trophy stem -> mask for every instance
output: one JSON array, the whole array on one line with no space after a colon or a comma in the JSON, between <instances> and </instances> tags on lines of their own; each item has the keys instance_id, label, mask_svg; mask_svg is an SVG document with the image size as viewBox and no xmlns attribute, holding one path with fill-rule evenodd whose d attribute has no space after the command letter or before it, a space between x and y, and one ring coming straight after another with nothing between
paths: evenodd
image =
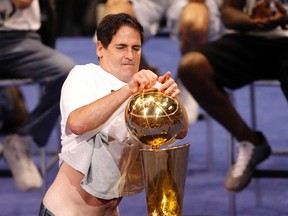
<instances>
[{"instance_id":1,"label":"trophy stem","mask_svg":"<svg viewBox=\"0 0 288 216\"><path fill-rule=\"evenodd\" d=\"M190 143L189 143L178 146L169 148L159 149L141 149L140 154L141 154L142 170L143 171L145 188L147 205L148 211L148 216L180 216L182 213L183 198L188 160Z\"/></svg>"}]
</instances>

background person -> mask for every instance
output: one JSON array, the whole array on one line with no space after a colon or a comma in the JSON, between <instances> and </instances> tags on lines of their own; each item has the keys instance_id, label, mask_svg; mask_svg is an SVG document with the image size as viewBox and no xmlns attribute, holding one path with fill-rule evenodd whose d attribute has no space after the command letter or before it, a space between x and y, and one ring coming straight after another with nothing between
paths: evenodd
<instances>
[{"instance_id":1,"label":"background person","mask_svg":"<svg viewBox=\"0 0 288 216\"><path fill-rule=\"evenodd\" d=\"M18 126L17 131L6 135L3 141L3 154L6 161L11 170L18 188L25 191L41 187L42 180L38 170L31 158L29 151L31 142L35 142L39 146L45 146L47 142L59 115L59 104L61 87L68 73L75 64L71 59L49 47L44 45L41 41L38 31L41 25L41 16L38 0L29 0L25 1L17 0L0 0L0 45L1 49L0 60L0 79L31 78L34 82L39 84L41 89L43 88L42 94L39 102L35 108L29 115L29 119L22 124Z\"/></svg>"},{"instance_id":2,"label":"background person","mask_svg":"<svg viewBox=\"0 0 288 216\"><path fill-rule=\"evenodd\" d=\"M241 117L231 102L225 90L226 88L234 90L249 84L256 80L269 79L276 79L280 81L282 90L287 100L288 98L288 32L284 27L288 22L288 16L286 11L279 1L265 1L225 0L222 9L222 20L227 29L227 33L214 42L207 43L195 51L187 53L182 59L179 65L178 73L183 83L202 107L234 136L239 141L238 146L238 156L234 165L230 167L225 180L225 189L233 191L241 191L248 185L252 177L255 167L264 160L270 156L271 149L265 137L261 132L252 130Z\"/></svg>"}]
</instances>

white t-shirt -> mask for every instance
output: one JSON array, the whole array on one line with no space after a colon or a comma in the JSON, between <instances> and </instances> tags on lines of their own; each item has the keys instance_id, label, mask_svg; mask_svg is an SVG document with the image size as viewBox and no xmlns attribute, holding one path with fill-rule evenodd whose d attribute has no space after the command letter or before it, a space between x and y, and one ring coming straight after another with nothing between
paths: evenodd
<instances>
[{"instance_id":1,"label":"white t-shirt","mask_svg":"<svg viewBox=\"0 0 288 216\"><path fill-rule=\"evenodd\" d=\"M143 187L143 182L139 151L140 147L139 143L132 139L127 130L125 122L125 108L127 103L125 103L101 126L91 131L81 135L75 135L66 127L67 118L72 111L82 106L90 103L122 87L126 84L104 70L100 66L93 64L79 65L74 67L68 76L63 86L61 96L60 105L62 120L61 119L62 141L62 149L60 155L60 164L64 161L77 170L84 174L84 178L81 184L84 189L92 195L104 199L110 199L118 197L131 195L142 191Z\"/></svg>"},{"instance_id":2,"label":"white t-shirt","mask_svg":"<svg viewBox=\"0 0 288 216\"><path fill-rule=\"evenodd\" d=\"M19 30L25 30L23 31L31 30L36 31L40 28L41 22L40 9L38 0L33 0L33 1L30 6L22 10L20 10L13 8L11 3L10 0L0 0L0 31Z\"/></svg>"}]
</instances>

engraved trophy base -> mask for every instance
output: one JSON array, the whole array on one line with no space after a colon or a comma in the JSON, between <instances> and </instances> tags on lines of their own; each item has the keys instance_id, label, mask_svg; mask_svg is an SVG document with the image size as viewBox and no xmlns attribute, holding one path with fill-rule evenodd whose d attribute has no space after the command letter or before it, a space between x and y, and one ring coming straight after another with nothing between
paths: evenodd
<instances>
[{"instance_id":1,"label":"engraved trophy base","mask_svg":"<svg viewBox=\"0 0 288 216\"><path fill-rule=\"evenodd\" d=\"M148 216L180 216L182 212L182 207L188 160L190 143L185 144L169 148L157 149L140 149L141 160L143 171L145 188L147 205L148 211Z\"/></svg>"}]
</instances>

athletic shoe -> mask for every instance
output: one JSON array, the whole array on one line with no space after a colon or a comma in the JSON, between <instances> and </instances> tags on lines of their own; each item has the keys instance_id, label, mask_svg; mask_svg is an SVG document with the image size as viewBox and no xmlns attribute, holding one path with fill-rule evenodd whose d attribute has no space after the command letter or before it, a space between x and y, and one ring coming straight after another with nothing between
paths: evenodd
<instances>
[{"instance_id":1,"label":"athletic shoe","mask_svg":"<svg viewBox=\"0 0 288 216\"><path fill-rule=\"evenodd\" d=\"M263 134L259 132L262 137L262 140L261 144L256 146L249 142L245 141L238 143L238 157L236 161L230 168L227 173L224 186L227 190L231 191L238 192L242 190L247 187L251 180L256 166L263 161L269 157L271 153L271 148Z\"/></svg>"},{"instance_id":2,"label":"athletic shoe","mask_svg":"<svg viewBox=\"0 0 288 216\"><path fill-rule=\"evenodd\" d=\"M33 140L29 137L21 137L17 135L10 135L5 138L3 143L4 149L3 154L4 158L12 172L16 185L19 189L23 191L27 191L40 188L43 184L41 176L36 166L31 158L30 153L30 144Z\"/></svg>"}]
</instances>

